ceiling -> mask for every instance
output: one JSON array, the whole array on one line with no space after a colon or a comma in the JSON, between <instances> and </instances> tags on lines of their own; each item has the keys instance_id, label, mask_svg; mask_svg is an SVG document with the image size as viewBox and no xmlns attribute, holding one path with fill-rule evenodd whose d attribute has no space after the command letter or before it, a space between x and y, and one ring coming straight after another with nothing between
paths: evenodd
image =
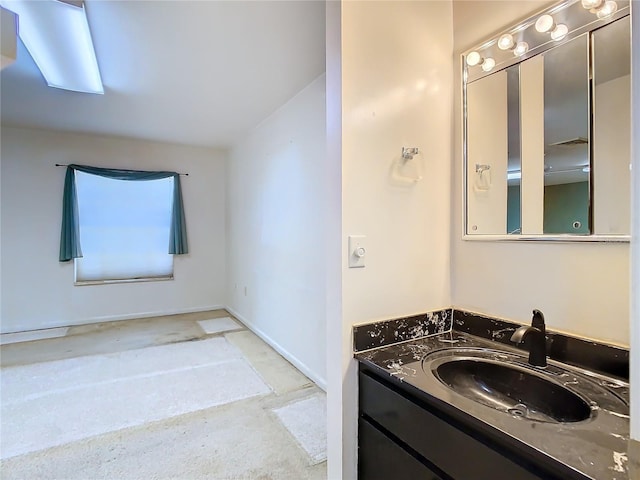
<instances>
[{"instance_id":1,"label":"ceiling","mask_svg":"<svg viewBox=\"0 0 640 480\"><path fill-rule=\"evenodd\" d=\"M5 124L104 134L191 145L228 148L240 137L267 117L325 70L325 1L141 1L85 0L86 10L105 90L105 95L82 94L48 87L29 54L20 42L17 61L0 72L1 120Z\"/></svg>"}]
</instances>

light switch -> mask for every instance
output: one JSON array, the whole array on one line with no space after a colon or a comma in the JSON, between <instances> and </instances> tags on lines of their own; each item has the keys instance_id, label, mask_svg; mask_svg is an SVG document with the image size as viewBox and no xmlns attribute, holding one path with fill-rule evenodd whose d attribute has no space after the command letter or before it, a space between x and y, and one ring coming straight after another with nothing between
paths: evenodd
<instances>
[{"instance_id":1,"label":"light switch","mask_svg":"<svg viewBox=\"0 0 640 480\"><path fill-rule=\"evenodd\" d=\"M365 267L365 262L367 251L365 244L366 236L362 235L352 235L348 237L348 248L349 268L358 268Z\"/></svg>"}]
</instances>

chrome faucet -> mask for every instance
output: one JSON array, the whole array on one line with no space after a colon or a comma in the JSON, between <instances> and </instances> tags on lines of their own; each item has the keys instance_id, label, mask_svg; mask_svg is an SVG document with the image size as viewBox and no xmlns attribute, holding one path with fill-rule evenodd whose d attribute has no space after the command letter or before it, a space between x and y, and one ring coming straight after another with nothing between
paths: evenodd
<instances>
[{"instance_id":1,"label":"chrome faucet","mask_svg":"<svg viewBox=\"0 0 640 480\"><path fill-rule=\"evenodd\" d=\"M533 315L531 326L523 326L517 329L512 335L510 340L517 344L523 344L529 337L529 364L541 367L546 367L547 363L546 358L546 333L544 317L543 313L535 308Z\"/></svg>"}]
</instances>

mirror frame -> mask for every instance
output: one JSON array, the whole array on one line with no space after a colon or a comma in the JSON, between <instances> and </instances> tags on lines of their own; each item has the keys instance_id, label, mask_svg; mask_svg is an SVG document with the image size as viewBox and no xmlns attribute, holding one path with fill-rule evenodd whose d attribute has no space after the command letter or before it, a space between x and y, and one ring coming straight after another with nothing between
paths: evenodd
<instances>
[{"instance_id":1,"label":"mirror frame","mask_svg":"<svg viewBox=\"0 0 640 480\"><path fill-rule=\"evenodd\" d=\"M631 14L631 2L627 0L617 0L618 10L610 17L601 19L583 8L580 0L566 0L534 13L515 24L505 28L463 52L460 57L460 66L462 74L462 137L463 158L462 181L463 200L462 205L462 236L463 240L480 241L594 242L630 243L631 234L604 235L600 234L520 234L516 235L500 234L472 234L468 233L468 154L467 136L468 132L467 97L467 84L517 64L567 42L583 34L597 29ZM497 48L497 39L504 33L511 33L515 40L522 39L528 29L533 29L537 19L544 14L556 14L564 10L569 15L576 13L577 18L585 18L584 12L590 14L581 23L569 24L569 33L560 41L551 40L532 46L524 55L517 57L509 50L503 51ZM471 72L465 61L470 52L482 52L488 53L495 61L495 66L487 73L477 66Z\"/></svg>"}]
</instances>

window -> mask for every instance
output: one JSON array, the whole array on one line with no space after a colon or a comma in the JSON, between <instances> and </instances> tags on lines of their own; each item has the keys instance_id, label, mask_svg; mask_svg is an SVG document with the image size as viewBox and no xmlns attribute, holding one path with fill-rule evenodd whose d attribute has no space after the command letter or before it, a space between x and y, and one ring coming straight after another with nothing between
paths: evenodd
<instances>
[{"instance_id":1,"label":"window","mask_svg":"<svg viewBox=\"0 0 640 480\"><path fill-rule=\"evenodd\" d=\"M156 180L132 181L108 178L93 174L75 171L80 240L83 256L75 259L76 282L112 281L156 278L171 278L173 274L173 255L168 253L172 215L172 200L174 192L174 177L169 177Z\"/></svg>"}]
</instances>

